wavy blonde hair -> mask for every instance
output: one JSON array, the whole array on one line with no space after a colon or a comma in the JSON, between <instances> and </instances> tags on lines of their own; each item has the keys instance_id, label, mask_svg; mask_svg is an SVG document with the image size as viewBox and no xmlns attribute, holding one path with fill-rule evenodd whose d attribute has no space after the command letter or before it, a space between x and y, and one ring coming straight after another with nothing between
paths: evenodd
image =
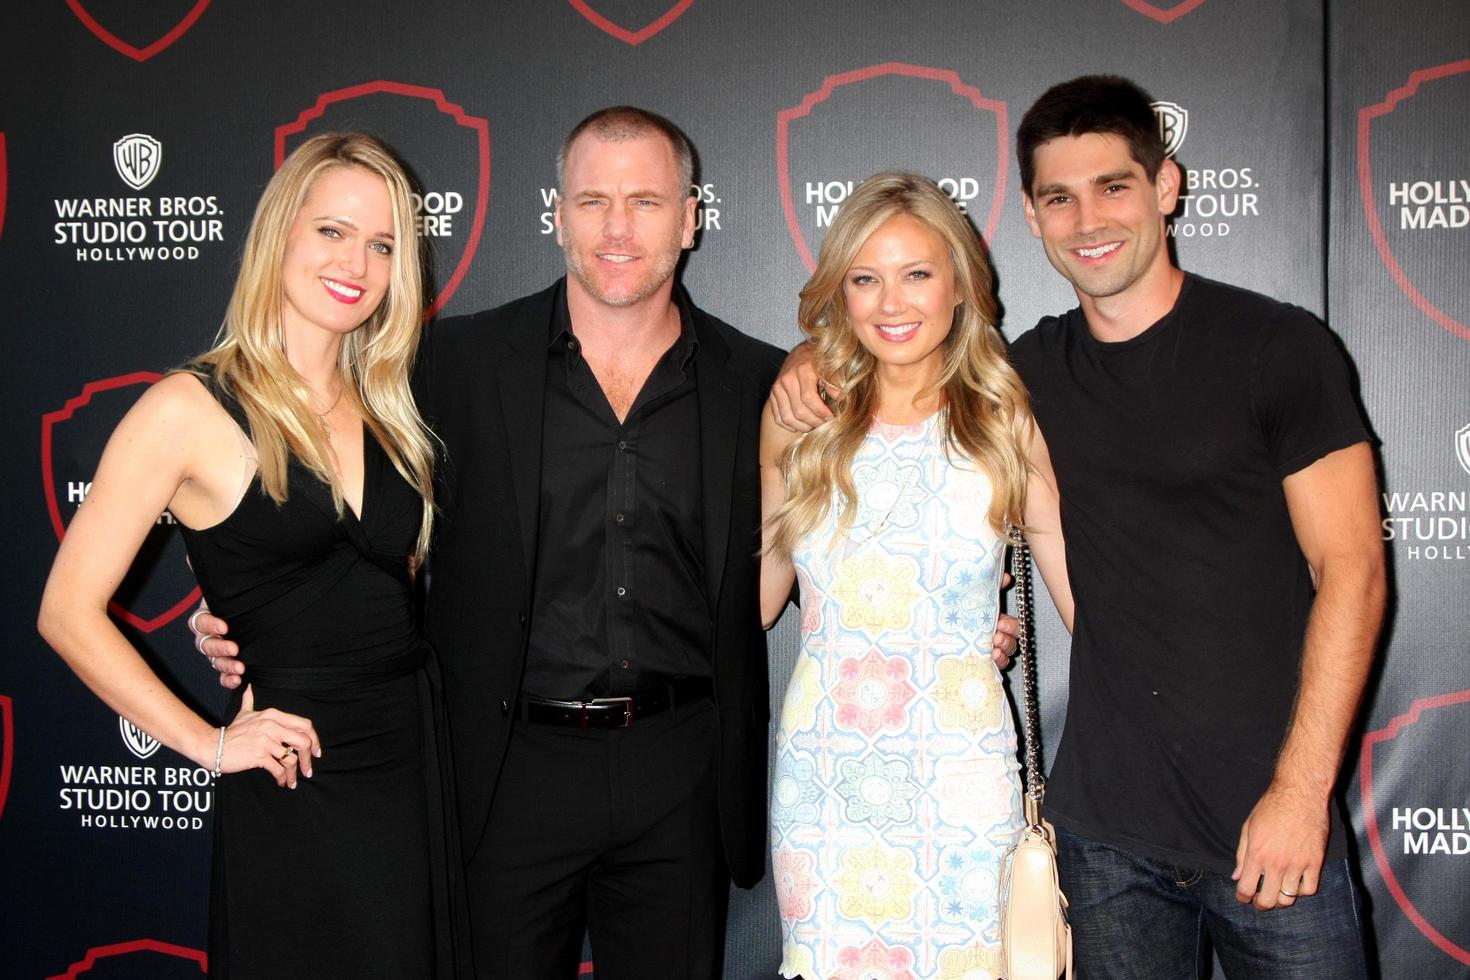
<instances>
[{"instance_id":1,"label":"wavy blonde hair","mask_svg":"<svg viewBox=\"0 0 1470 980\"><path fill-rule=\"evenodd\" d=\"M323 134L306 141L291 154L265 187L247 235L240 269L216 345L187 368L199 374L209 373L240 402L248 419L251 438L258 452L261 489L279 504L288 498L287 466L292 455L329 486L340 518L346 503L333 467L329 443L310 404L308 384L289 362L284 341L282 265L289 232L315 180L333 167L358 167L384 179L391 199L394 240L388 289L380 305L341 345L338 366L346 397L358 407L372 436L380 443L396 469L422 498L422 519L414 557L421 561L427 552L433 521L433 442L411 395L409 376L423 320L423 267L411 200L412 184L405 170L385 144L361 132Z\"/></svg>"},{"instance_id":2,"label":"wavy blonde hair","mask_svg":"<svg viewBox=\"0 0 1470 980\"><path fill-rule=\"evenodd\" d=\"M781 462L787 489L787 501L772 518L771 552L789 555L798 542L815 529L833 505L834 487L845 503L837 528L838 537L850 527L856 497L851 464L872 423L878 406L877 361L861 343L852 326L844 292L845 277L862 247L880 226L895 215L911 215L945 240L961 302L943 347L943 361L936 381L917 397L941 394L946 449L970 461L988 476L994 489L987 519L998 535L1005 536L1007 523L1022 527L1028 466L1025 448L1030 421L1029 398L1007 355L997 325L999 309L993 290L993 273L978 234L951 198L928 178L890 170L865 179L845 201L824 240L817 267L800 294L799 324L815 342L814 368L844 394L833 406L834 420L796 439Z\"/></svg>"}]
</instances>

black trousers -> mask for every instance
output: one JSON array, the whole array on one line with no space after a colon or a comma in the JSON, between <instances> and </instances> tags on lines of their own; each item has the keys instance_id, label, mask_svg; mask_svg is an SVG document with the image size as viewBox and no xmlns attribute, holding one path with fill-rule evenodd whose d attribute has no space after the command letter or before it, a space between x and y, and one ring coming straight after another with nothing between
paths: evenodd
<instances>
[{"instance_id":1,"label":"black trousers","mask_svg":"<svg viewBox=\"0 0 1470 980\"><path fill-rule=\"evenodd\" d=\"M512 734L485 836L467 866L476 974L484 980L574 980L585 933L590 937L597 980L649 980L653 978L718 978L721 973L729 879L721 843L716 796L718 717L712 700L701 699L637 721L628 729L584 730L518 722Z\"/></svg>"}]
</instances>

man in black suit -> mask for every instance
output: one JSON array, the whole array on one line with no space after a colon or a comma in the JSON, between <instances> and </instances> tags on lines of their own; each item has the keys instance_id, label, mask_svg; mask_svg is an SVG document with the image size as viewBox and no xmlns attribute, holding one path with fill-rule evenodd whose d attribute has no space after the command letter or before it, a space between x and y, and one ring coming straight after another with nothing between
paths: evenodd
<instances>
[{"instance_id":1,"label":"man in black suit","mask_svg":"<svg viewBox=\"0 0 1470 980\"><path fill-rule=\"evenodd\" d=\"M768 668L757 606L759 504L757 444L760 411L784 355L697 309L673 278L682 250L693 245L692 150L678 129L651 113L620 106L594 114L573 129L558 158L557 232L569 274L546 291L432 328L421 367L425 413L448 451L425 625L443 660L479 975L490 977L572 977L586 926L601 977L718 977L729 880L748 888L764 871Z\"/></svg>"}]
</instances>

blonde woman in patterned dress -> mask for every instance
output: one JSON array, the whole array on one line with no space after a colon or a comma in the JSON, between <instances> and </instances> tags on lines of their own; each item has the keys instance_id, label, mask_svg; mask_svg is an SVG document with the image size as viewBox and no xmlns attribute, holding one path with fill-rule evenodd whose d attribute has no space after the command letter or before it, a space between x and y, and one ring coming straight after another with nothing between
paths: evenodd
<instances>
[{"instance_id":1,"label":"blonde woman in patterned dress","mask_svg":"<svg viewBox=\"0 0 1470 980\"><path fill-rule=\"evenodd\" d=\"M783 930L782 976L811 980L957 978L992 980L1000 966L995 885L998 861L1022 827L1015 728L988 642L996 623L1006 524L1025 525L1044 578L1070 626L1070 608L1050 463L999 335L992 272L976 232L951 199L931 181L901 172L871 176L848 198L825 238L818 267L801 294L799 323L813 341L816 372L829 382L834 420L800 437L778 426L768 404L761 439L764 551L761 581L763 619L771 626L785 607L794 578L800 586L802 644L781 711L772 804L773 866Z\"/></svg>"}]
</instances>

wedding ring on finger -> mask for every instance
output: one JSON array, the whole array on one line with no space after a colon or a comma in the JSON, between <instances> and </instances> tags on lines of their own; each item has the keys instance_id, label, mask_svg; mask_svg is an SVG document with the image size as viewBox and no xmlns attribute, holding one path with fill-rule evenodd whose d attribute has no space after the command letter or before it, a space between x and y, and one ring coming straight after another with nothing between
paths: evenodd
<instances>
[{"instance_id":1,"label":"wedding ring on finger","mask_svg":"<svg viewBox=\"0 0 1470 980\"><path fill-rule=\"evenodd\" d=\"M195 641L196 650L200 653L208 656L203 645L207 640L218 638L217 634L196 634ZM212 662L214 658L210 658Z\"/></svg>"},{"instance_id":2,"label":"wedding ring on finger","mask_svg":"<svg viewBox=\"0 0 1470 980\"><path fill-rule=\"evenodd\" d=\"M1279 891L1280 895L1290 898L1294 898L1299 897L1299 892L1289 891L1282 887Z\"/></svg>"}]
</instances>

